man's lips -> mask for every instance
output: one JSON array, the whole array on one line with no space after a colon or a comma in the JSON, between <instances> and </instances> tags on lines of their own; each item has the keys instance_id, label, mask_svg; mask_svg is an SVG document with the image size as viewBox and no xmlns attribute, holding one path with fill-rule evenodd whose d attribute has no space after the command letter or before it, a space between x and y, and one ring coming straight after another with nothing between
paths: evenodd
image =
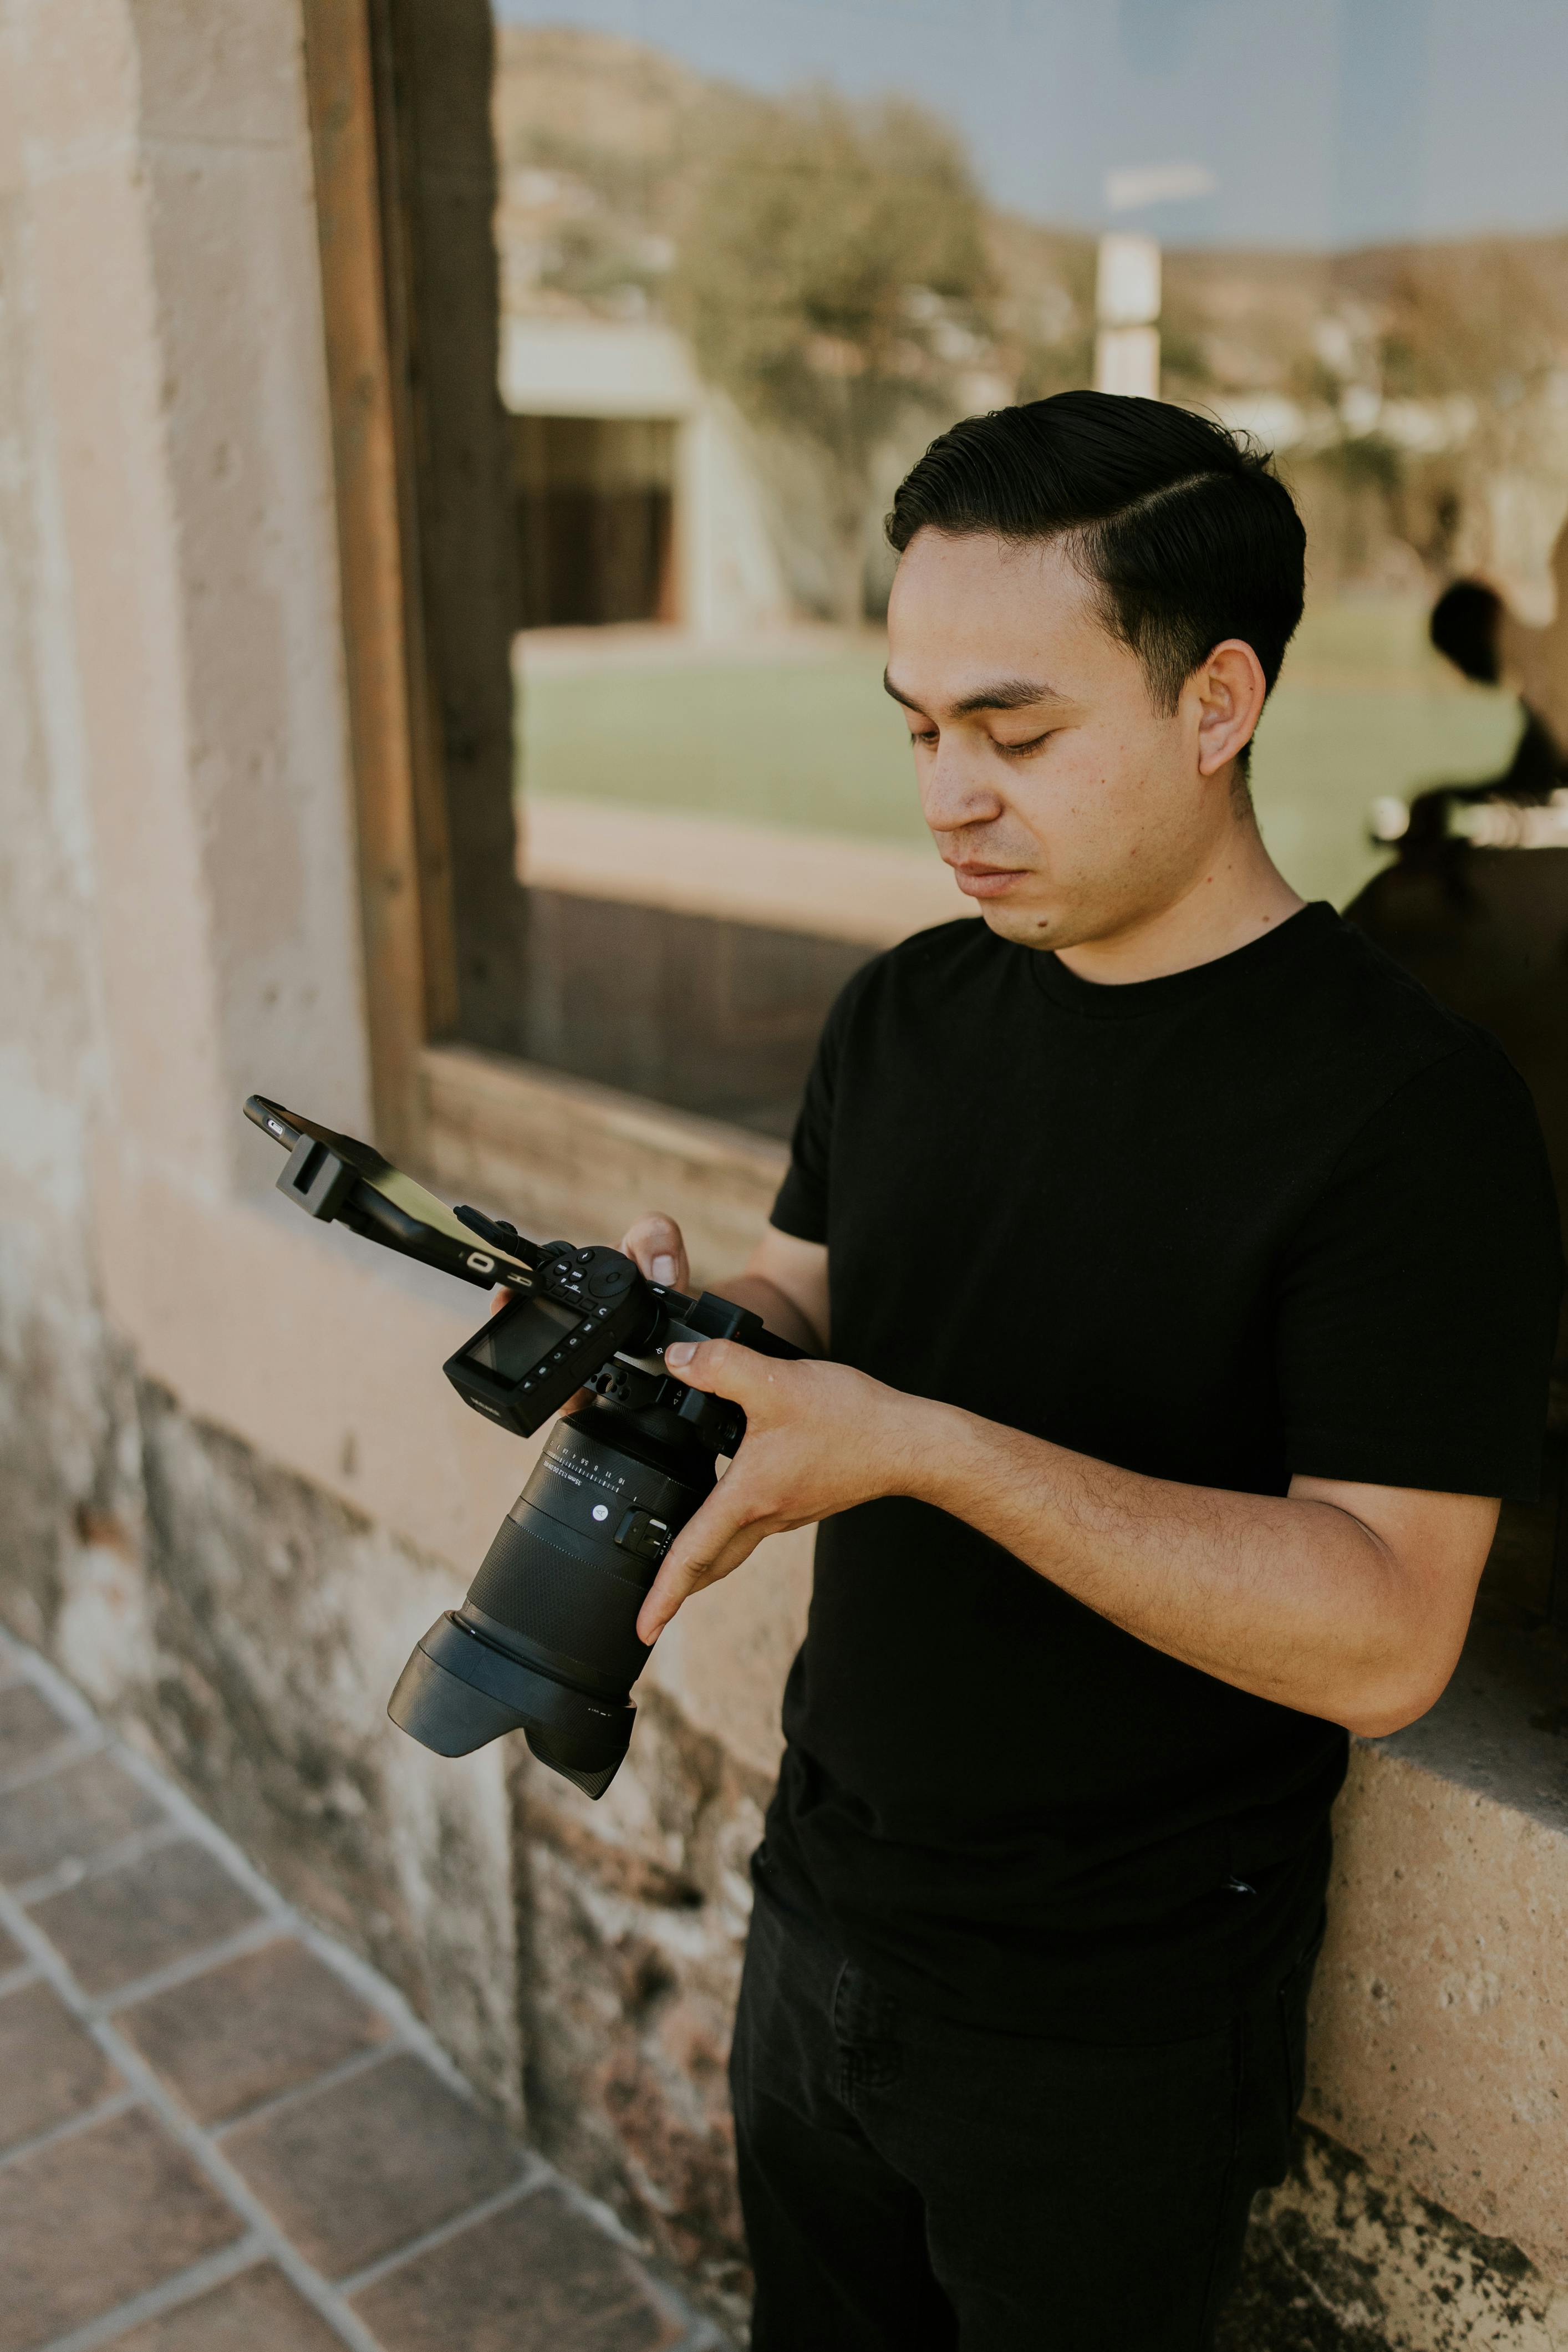
<instances>
[{"instance_id":1,"label":"man's lips","mask_svg":"<svg viewBox=\"0 0 1568 2352\"><path fill-rule=\"evenodd\" d=\"M977 861L952 862L951 868L960 889L967 895L977 898L992 898L1004 894L1027 869L994 866Z\"/></svg>"}]
</instances>

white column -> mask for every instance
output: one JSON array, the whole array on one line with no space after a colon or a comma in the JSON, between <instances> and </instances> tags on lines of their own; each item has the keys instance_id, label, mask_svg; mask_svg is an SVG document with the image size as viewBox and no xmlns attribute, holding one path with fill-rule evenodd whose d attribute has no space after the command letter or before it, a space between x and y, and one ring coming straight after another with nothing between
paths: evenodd
<instances>
[{"instance_id":1,"label":"white column","mask_svg":"<svg viewBox=\"0 0 1568 2352\"><path fill-rule=\"evenodd\" d=\"M1161 249L1156 239L1138 233L1118 232L1103 235L1099 242L1096 303L1097 328L1095 377L1096 389L1111 394L1158 398L1160 391Z\"/></svg>"}]
</instances>

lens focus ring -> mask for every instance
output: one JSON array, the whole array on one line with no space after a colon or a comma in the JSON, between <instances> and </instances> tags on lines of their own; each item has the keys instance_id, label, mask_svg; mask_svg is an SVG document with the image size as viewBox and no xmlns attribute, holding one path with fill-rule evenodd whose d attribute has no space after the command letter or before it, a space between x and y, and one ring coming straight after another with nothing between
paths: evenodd
<instances>
[{"instance_id":1,"label":"lens focus ring","mask_svg":"<svg viewBox=\"0 0 1568 2352\"><path fill-rule=\"evenodd\" d=\"M635 1635L635 1621L647 1587L566 1551L540 1532L540 1519L530 1511L531 1527L509 1518L503 1523L469 1590L469 1602L500 1625L513 1630L593 1681L624 1693L637 1678L649 1653Z\"/></svg>"}]
</instances>

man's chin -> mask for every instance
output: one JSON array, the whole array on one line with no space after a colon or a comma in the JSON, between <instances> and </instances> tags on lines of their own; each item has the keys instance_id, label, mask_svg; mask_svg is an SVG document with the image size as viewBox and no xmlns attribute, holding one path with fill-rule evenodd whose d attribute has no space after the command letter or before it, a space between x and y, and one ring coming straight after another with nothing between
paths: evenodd
<instances>
[{"instance_id":1,"label":"man's chin","mask_svg":"<svg viewBox=\"0 0 1568 2352\"><path fill-rule=\"evenodd\" d=\"M1070 926L1059 910L1008 898L980 902L976 909L993 933L1012 942L1043 950L1071 944Z\"/></svg>"}]
</instances>

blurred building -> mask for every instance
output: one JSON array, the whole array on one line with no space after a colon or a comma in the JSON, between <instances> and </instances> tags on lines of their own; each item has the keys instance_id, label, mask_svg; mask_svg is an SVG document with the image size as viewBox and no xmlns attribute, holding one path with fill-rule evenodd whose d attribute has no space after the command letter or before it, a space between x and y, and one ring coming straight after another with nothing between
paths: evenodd
<instances>
[{"instance_id":1,"label":"blurred building","mask_svg":"<svg viewBox=\"0 0 1568 2352\"><path fill-rule=\"evenodd\" d=\"M795 616L742 425L722 396L700 383L685 343L671 329L652 320L605 320L588 316L512 317L506 321L501 348L501 390L510 413L517 520L521 625L530 628L645 622L677 624L701 640L742 636L785 624Z\"/></svg>"}]
</instances>

